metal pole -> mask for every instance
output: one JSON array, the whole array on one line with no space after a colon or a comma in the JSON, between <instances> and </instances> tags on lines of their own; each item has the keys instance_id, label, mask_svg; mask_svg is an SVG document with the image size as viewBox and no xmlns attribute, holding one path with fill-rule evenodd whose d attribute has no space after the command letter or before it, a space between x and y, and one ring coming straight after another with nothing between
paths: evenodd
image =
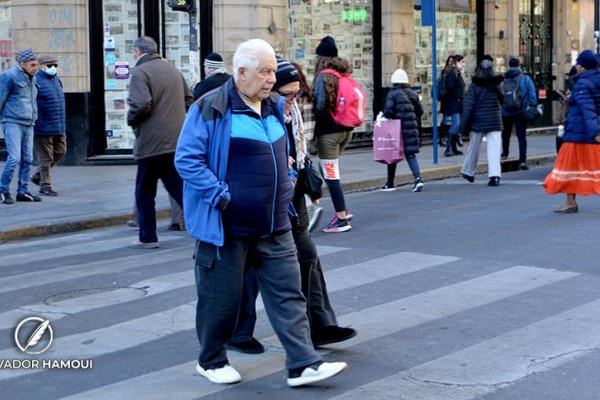
<instances>
[{"instance_id":1,"label":"metal pole","mask_svg":"<svg viewBox=\"0 0 600 400\"><path fill-rule=\"evenodd\" d=\"M190 27L189 50L190 74L191 86L193 87L199 80L199 62L198 51L197 22L197 10L195 0L192 4L192 7L189 12L189 23Z\"/></svg>"},{"instance_id":2,"label":"metal pole","mask_svg":"<svg viewBox=\"0 0 600 400\"><path fill-rule=\"evenodd\" d=\"M432 32L432 78L433 82L432 91L432 106L433 140L433 165L438 164L438 144L437 101L437 45L436 22L436 2L433 0L433 9Z\"/></svg>"}]
</instances>

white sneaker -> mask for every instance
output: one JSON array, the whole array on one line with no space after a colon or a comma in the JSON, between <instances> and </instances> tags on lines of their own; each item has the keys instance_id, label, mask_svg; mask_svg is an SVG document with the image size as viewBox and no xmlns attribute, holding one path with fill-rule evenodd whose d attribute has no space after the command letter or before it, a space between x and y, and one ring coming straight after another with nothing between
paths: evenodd
<instances>
[{"instance_id":1,"label":"white sneaker","mask_svg":"<svg viewBox=\"0 0 600 400\"><path fill-rule=\"evenodd\" d=\"M347 363L343 362L322 362L316 370L312 367L306 367L298 377L289 377L287 380L287 384L291 387L306 385L324 380L339 374L347 368Z\"/></svg>"},{"instance_id":2,"label":"white sneaker","mask_svg":"<svg viewBox=\"0 0 600 400\"><path fill-rule=\"evenodd\" d=\"M155 242L142 242L138 240L135 240L128 246L132 248L143 249L156 249L160 247L159 241Z\"/></svg>"},{"instance_id":3,"label":"white sneaker","mask_svg":"<svg viewBox=\"0 0 600 400\"><path fill-rule=\"evenodd\" d=\"M220 368L213 369L209 369L205 370L198 364L196 367L197 372L202 376L203 376L213 383L224 384L230 384L237 383L241 381L241 377L237 370L230 366L231 365L226 365Z\"/></svg>"},{"instance_id":4,"label":"white sneaker","mask_svg":"<svg viewBox=\"0 0 600 400\"><path fill-rule=\"evenodd\" d=\"M322 207L315 207L307 210L309 215L309 223L308 228L309 232L311 232L318 226L321 216L322 218L323 211Z\"/></svg>"}]
</instances>

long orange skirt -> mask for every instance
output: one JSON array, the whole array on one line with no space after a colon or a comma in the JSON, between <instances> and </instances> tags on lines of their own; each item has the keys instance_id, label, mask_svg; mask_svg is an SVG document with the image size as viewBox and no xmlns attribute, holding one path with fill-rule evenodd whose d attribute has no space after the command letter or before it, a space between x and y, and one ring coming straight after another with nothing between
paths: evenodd
<instances>
[{"instance_id":1,"label":"long orange skirt","mask_svg":"<svg viewBox=\"0 0 600 400\"><path fill-rule=\"evenodd\" d=\"M562 144L553 169L546 177L544 183L545 192L549 194L568 193L583 195L600 194L600 144L594 144L566 142Z\"/></svg>"}]
</instances>

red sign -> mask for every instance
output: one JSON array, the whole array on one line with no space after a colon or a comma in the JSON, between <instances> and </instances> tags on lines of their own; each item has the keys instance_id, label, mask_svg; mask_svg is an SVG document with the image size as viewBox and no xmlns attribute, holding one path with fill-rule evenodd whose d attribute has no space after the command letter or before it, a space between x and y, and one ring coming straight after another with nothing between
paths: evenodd
<instances>
[{"instance_id":1,"label":"red sign","mask_svg":"<svg viewBox=\"0 0 600 400\"><path fill-rule=\"evenodd\" d=\"M8 39L10 40L0 40L0 58L12 58L12 40Z\"/></svg>"},{"instance_id":2,"label":"red sign","mask_svg":"<svg viewBox=\"0 0 600 400\"><path fill-rule=\"evenodd\" d=\"M521 44L520 47L520 54L523 54L527 53L528 49L526 44Z\"/></svg>"},{"instance_id":3,"label":"red sign","mask_svg":"<svg viewBox=\"0 0 600 400\"><path fill-rule=\"evenodd\" d=\"M538 92L538 98L541 99L546 99L547 97L547 93L546 89L539 89Z\"/></svg>"}]
</instances>

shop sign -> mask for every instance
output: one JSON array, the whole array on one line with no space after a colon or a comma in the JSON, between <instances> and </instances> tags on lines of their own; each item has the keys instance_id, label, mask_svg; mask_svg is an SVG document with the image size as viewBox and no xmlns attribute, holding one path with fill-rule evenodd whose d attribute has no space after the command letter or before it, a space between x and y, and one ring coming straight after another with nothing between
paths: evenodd
<instances>
[{"instance_id":1,"label":"shop sign","mask_svg":"<svg viewBox=\"0 0 600 400\"><path fill-rule=\"evenodd\" d=\"M538 89L538 99L546 99L547 97L547 90L545 89Z\"/></svg>"},{"instance_id":2,"label":"shop sign","mask_svg":"<svg viewBox=\"0 0 600 400\"><path fill-rule=\"evenodd\" d=\"M362 22L366 21L367 17L367 10L365 9L355 9L351 10L343 10L341 16L342 23L343 22L353 22L358 21Z\"/></svg>"},{"instance_id":3,"label":"shop sign","mask_svg":"<svg viewBox=\"0 0 600 400\"><path fill-rule=\"evenodd\" d=\"M129 77L129 73L130 69L129 67L129 63L124 61L118 61L116 62L115 63L115 78L118 79L128 79Z\"/></svg>"},{"instance_id":4,"label":"shop sign","mask_svg":"<svg viewBox=\"0 0 600 400\"><path fill-rule=\"evenodd\" d=\"M11 58L12 56L12 40L8 39L9 40L0 40L0 57L3 58Z\"/></svg>"},{"instance_id":5,"label":"shop sign","mask_svg":"<svg viewBox=\"0 0 600 400\"><path fill-rule=\"evenodd\" d=\"M525 44L521 44L520 47L520 54L524 54L527 53L528 49L527 45Z\"/></svg>"}]
</instances>

